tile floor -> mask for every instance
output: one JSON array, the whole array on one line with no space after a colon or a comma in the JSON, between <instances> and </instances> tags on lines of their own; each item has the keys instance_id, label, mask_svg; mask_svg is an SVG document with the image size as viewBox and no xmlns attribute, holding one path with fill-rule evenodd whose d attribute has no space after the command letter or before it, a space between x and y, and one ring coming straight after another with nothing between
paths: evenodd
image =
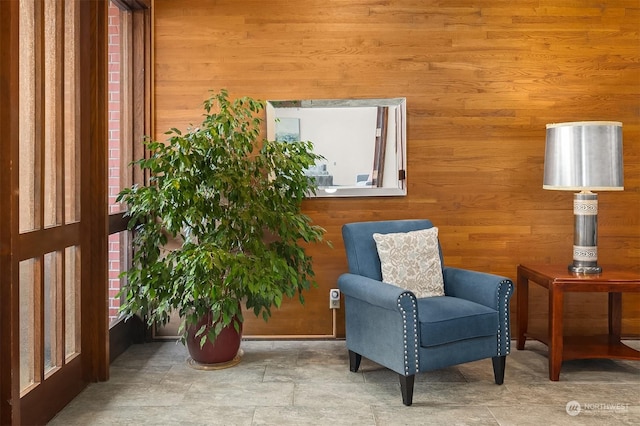
<instances>
[{"instance_id":1,"label":"tile floor","mask_svg":"<svg viewBox=\"0 0 640 426\"><path fill-rule=\"evenodd\" d=\"M559 383L548 381L546 346L531 340L522 352L515 349L508 358L504 386L494 385L490 359L418 375L416 379L413 405L407 408L402 404L397 375L363 358L359 373L350 373L344 341L243 341L241 363L232 368L213 371L196 370L187 365L188 354L183 346L172 342L133 345L111 365L111 379L107 382L90 384L80 395L51 421L51 425L436 425L640 425L640 361L589 360L564 362ZM581 407L568 415L567 404L573 400ZM630 345L640 349L640 341L631 341Z\"/></svg>"}]
</instances>

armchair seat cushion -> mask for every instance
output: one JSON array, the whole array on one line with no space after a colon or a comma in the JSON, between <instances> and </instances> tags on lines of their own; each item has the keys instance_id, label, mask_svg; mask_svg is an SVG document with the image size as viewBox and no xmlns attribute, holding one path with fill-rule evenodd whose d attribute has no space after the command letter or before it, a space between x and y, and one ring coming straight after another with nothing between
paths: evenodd
<instances>
[{"instance_id":1,"label":"armchair seat cushion","mask_svg":"<svg viewBox=\"0 0 640 426\"><path fill-rule=\"evenodd\" d=\"M486 336L496 336L499 328L499 319L497 311L486 306L464 299L446 296L437 296L418 299L418 318L420 325L420 346L425 347L435 346L462 340Z\"/></svg>"}]
</instances>

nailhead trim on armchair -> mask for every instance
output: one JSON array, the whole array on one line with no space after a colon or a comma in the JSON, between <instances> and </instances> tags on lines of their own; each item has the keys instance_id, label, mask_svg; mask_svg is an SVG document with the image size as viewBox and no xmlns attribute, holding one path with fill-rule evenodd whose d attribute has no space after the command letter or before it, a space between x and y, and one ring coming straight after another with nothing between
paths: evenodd
<instances>
[{"instance_id":1,"label":"nailhead trim on armchair","mask_svg":"<svg viewBox=\"0 0 640 426\"><path fill-rule=\"evenodd\" d=\"M509 300L514 288L512 281L507 279L500 282L497 294L498 300L497 306L500 308L502 306L503 311L499 311L499 324L497 346L497 356L503 356L510 353L510 316L508 311L509 307ZM500 298L504 298L505 299L501 302Z\"/></svg>"},{"instance_id":2,"label":"nailhead trim on armchair","mask_svg":"<svg viewBox=\"0 0 640 426\"><path fill-rule=\"evenodd\" d=\"M399 295L397 305L402 315L403 319L404 368L405 375L412 375L419 371L419 343L418 328L417 305L415 297L410 292L406 292ZM409 352L413 352L415 363L415 367L411 368L409 357ZM407 312L406 301L410 303L409 307L410 312ZM412 320L408 325L407 319Z\"/></svg>"}]
</instances>

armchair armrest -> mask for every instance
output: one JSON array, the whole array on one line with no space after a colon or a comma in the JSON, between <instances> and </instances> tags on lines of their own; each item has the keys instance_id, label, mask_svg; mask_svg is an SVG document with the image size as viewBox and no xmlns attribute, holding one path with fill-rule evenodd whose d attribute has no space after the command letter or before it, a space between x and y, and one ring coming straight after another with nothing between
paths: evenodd
<instances>
[{"instance_id":1,"label":"armchair armrest","mask_svg":"<svg viewBox=\"0 0 640 426\"><path fill-rule=\"evenodd\" d=\"M448 296L463 298L483 305L495 309L501 308L505 301L505 296L507 302L513 292L513 283L509 278L487 273L451 267L445 267L443 271L444 275L445 293Z\"/></svg>"},{"instance_id":2,"label":"armchair armrest","mask_svg":"<svg viewBox=\"0 0 640 426\"><path fill-rule=\"evenodd\" d=\"M498 342L498 356L507 355L510 351L510 299L514 290L513 282L509 278L481 272L449 267L445 267L443 271L444 275L445 293L448 296L463 298L486 306L496 310L498 314L498 328L497 332Z\"/></svg>"},{"instance_id":3,"label":"armchair armrest","mask_svg":"<svg viewBox=\"0 0 640 426\"><path fill-rule=\"evenodd\" d=\"M398 298L404 293L411 293L397 286L355 274L345 273L338 278L338 285L342 293L346 296L352 297L378 307L390 310L399 311L398 306Z\"/></svg>"},{"instance_id":4,"label":"armchair armrest","mask_svg":"<svg viewBox=\"0 0 640 426\"><path fill-rule=\"evenodd\" d=\"M419 371L419 329L416 297L413 293L393 285L355 274L345 273L338 278L338 286L345 297L346 341L348 349L388 368L404 376L410 376Z\"/></svg>"}]
</instances>

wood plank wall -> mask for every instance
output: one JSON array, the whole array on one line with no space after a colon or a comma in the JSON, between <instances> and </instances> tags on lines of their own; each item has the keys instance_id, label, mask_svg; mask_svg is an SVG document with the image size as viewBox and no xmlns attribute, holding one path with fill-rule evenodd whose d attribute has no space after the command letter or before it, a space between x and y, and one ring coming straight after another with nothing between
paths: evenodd
<instances>
[{"instance_id":1,"label":"wood plank wall","mask_svg":"<svg viewBox=\"0 0 640 426\"><path fill-rule=\"evenodd\" d=\"M570 263L573 231L572 193L542 190L545 123L586 120L616 120L624 123L625 192L600 193L599 236L600 262L640 271L640 7L637 0L365 0L252 0L188 1L156 0L154 37L155 131L159 138L171 126L183 128L200 120L200 106L210 89L227 88L233 96L247 95L262 99L406 97L408 113L408 196L401 198L316 199L305 202L305 211L325 229L335 248L312 247L319 287L308 295L305 308L290 303L267 326L249 322L249 334L332 334L327 292L347 266L339 228L348 221L429 217L439 228L446 264L515 277L518 263ZM585 294L568 298L568 332L606 332L606 296ZM623 334L640 335L640 298L625 295ZM540 325L545 313L545 293L536 291L531 323ZM343 317L337 313L336 335L343 333Z\"/></svg>"}]
</instances>

